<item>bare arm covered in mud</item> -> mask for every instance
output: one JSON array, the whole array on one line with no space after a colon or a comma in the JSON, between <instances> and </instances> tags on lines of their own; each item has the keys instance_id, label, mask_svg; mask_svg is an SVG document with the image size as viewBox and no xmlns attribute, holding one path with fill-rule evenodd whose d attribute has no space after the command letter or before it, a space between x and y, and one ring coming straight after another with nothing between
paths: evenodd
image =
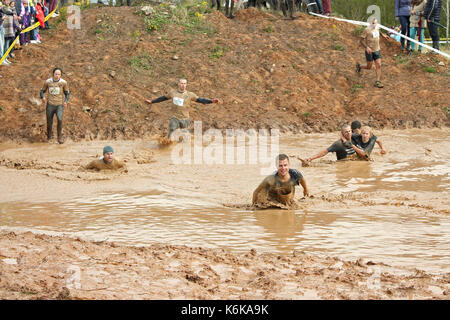
<instances>
[{"instance_id":1,"label":"bare arm covered in mud","mask_svg":"<svg viewBox=\"0 0 450 320\"><path fill-rule=\"evenodd\" d=\"M304 177L302 177L302 180L301 178L300 183L303 188L303 193L304 197L306 197L310 196L309 190L307 186L306 181Z\"/></svg>"},{"instance_id":2,"label":"bare arm covered in mud","mask_svg":"<svg viewBox=\"0 0 450 320\"><path fill-rule=\"evenodd\" d=\"M257 200L258 199L261 192L264 192L267 196L267 191L271 185L269 182L269 176L262 181L262 182L254 191L253 193L252 202L253 205L256 204Z\"/></svg>"},{"instance_id":3,"label":"bare arm covered in mud","mask_svg":"<svg viewBox=\"0 0 450 320\"><path fill-rule=\"evenodd\" d=\"M349 140L347 140L341 133L341 140L343 144L349 143L348 144L352 145L351 146L355 151L360 158L367 160L369 160L369 156L364 150L359 148L354 144L353 143L351 139Z\"/></svg>"},{"instance_id":4,"label":"bare arm covered in mud","mask_svg":"<svg viewBox=\"0 0 450 320\"><path fill-rule=\"evenodd\" d=\"M378 138L376 141L377 145L378 144L381 149L381 154L386 154L387 152L387 151L384 146L382 142L382 140L381 142Z\"/></svg>"},{"instance_id":5,"label":"bare arm covered in mud","mask_svg":"<svg viewBox=\"0 0 450 320\"><path fill-rule=\"evenodd\" d=\"M328 154L330 152L326 149L325 149L321 151L315 155L311 157L306 159L307 162L309 162L315 159L320 158Z\"/></svg>"}]
</instances>

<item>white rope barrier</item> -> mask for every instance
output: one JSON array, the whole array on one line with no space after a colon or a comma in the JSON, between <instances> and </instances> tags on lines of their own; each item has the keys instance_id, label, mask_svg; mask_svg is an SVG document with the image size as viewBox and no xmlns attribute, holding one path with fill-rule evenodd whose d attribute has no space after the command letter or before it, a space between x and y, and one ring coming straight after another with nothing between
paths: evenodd
<instances>
[{"instance_id":1,"label":"white rope barrier","mask_svg":"<svg viewBox=\"0 0 450 320\"><path fill-rule=\"evenodd\" d=\"M439 54L447 58L448 59L450 59L450 55L418 41L402 34L397 32L394 30L386 27L380 24L377 24L380 28L400 36L401 37L415 43ZM352 20L335 17L331 17L311 12L310 13L310 14L316 16L329 19L333 19L335 20L363 26L367 26L370 24L367 22L356 21Z\"/></svg>"}]
</instances>

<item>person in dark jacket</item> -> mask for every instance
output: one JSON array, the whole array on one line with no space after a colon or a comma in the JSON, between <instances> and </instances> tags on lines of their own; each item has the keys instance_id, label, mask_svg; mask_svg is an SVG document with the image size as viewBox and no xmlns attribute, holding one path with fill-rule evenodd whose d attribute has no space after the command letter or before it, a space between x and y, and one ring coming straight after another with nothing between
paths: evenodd
<instances>
[{"instance_id":1,"label":"person in dark jacket","mask_svg":"<svg viewBox=\"0 0 450 320\"><path fill-rule=\"evenodd\" d=\"M426 18L429 32L432 39L433 44L433 48L439 50L439 37L438 26L434 22L440 23L440 15L442 7L442 0L428 0L424 12L424 17Z\"/></svg>"},{"instance_id":2,"label":"person in dark jacket","mask_svg":"<svg viewBox=\"0 0 450 320\"><path fill-rule=\"evenodd\" d=\"M402 34L409 37L410 35L409 31L410 29L410 14L412 7L411 0L396 0L395 3L395 17L399 19L401 24L401 34ZM405 49L405 40L402 36L401 41L401 50L404 51ZM410 41L407 41L406 52L410 52Z\"/></svg>"}]
</instances>

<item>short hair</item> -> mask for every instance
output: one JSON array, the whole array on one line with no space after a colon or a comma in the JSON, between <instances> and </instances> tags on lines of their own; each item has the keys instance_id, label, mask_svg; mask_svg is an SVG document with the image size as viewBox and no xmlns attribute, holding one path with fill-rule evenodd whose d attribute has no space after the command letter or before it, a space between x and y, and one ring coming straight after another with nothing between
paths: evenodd
<instances>
[{"instance_id":1,"label":"short hair","mask_svg":"<svg viewBox=\"0 0 450 320\"><path fill-rule=\"evenodd\" d=\"M177 81L179 82L183 80L187 82L187 79L183 78L181 78Z\"/></svg>"},{"instance_id":2,"label":"short hair","mask_svg":"<svg viewBox=\"0 0 450 320\"><path fill-rule=\"evenodd\" d=\"M276 161L278 162L283 160L287 160L289 163L289 157L285 154L280 154L276 157Z\"/></svg>"},{"instance_id":3,"label":"short hair","mask_svg":"<svg viewBox=\"0 0 450 320\"><path fill-rule=\"evenodd\" d=\"M61 73L62 74L63 73L61 68L57 67L56 66L53 70L53 74L52 72L53 76L58 69Z\"/></svg>"},{"instance_id":4,"label":"short hair","mask_svg":"<svg viewBox=\"0 0 450 320\"><path fill-rule=\"evenodd\" d=\"M353 130L362 128L361 127L361 123L357 120L353 121L351 124L351 129Z\"/></svg>"},{"instance_id":5,"label":"short hair","mask_svg":"<svg viewBox=\"0 0 450 320\"><path fill-rule=\"evenodd\" d=\"M343 124L345 125L341 126L341 132L345 129L351 126L348 124Z\"/></svg>"},{"instance_id":6,"label":"short hair","mask_svg":"<svg viewBox=\"0 0 450 320\"><path fill-rule=\"evenodd\" d=\"M370 136L372 136L372 128L368 126L364 126L361 128L361 132L364 131L366 131L370 133Z\"/></svg>"}]
</instances>

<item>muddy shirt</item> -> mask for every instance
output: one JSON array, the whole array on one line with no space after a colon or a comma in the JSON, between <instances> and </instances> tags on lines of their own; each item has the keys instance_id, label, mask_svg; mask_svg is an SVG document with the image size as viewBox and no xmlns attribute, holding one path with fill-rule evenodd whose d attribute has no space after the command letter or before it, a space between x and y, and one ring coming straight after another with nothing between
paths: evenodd
<instances>
[{"instance_id":1,"label":"muddy shirt","mask_svg":"<svg viewBox=\"0 0 450 320\"><path fill-rule=\"evenodd\" d=\"M265 187L268 197L267 198L268 201L276 201L284 204L288 204L294 199L295 191L295 186L300 184L300 181L303 177L299 171L295 169L289 169L290 178L287 182L282 182L277 172L274 174L267 177L262 183Z\"/></svg>"},{"instance_id":2,"label":"muddy shirt","mask_svg":"<svg viewBox=\"0 0 450 320\"><path fill-rule=\"evenodd\" d=\"M363 32L361 36L366 47L369 47L373 52L380 51L379 38L380 40L380 34L379 30L371 30L367 27Z\"/></svg>"},{"instance_id":3,"label":"muddy shirt","mask_svg":"<svg viewBox=\"0 0 450 320\"><path fill-rule=\"evenodd\" d=\"M355 145L359 148L363 150L366 154L370 156L376 142L377 138L376 136L372 134L372 135L368 142L367 143L363 143L361 135L356 135L355 139L354 140L352 135L352 140Z\"/></svg>"},{"instance_id":4,"label":"muddy shirt","mask_svg":"<svg viewBox=\"0 0 450 320\"><path fill-rule=\"evenodd\" d=\"M98 159L90 162L85 168L88 169L94 169L99 171L102 170L111 170L126 169L126 167L124 163L115 159L110 163L109 164L105 163L103 159Z\"/></svg>"},{"instance_id":5,"label":"muddy shirt","mask_svg":"<svg viewBox=\"0 0 450 320\"><path fill-rule=\"evenodd\" d=\"M50 78L45 81L42 91L45 93L47 89L49 93L48 96L48 104L54 106L58 106L63 104L65 100L65 96L64 92L69 92L68 84L67 83L64 79L60 78L59 81L54 81L53 78Z\"/></svg>"},{"instance_id":6,"label":"muddy shirt","mask_svg":"<svg viewBox=\"0 0 450 320\"><path fill-rule=\"evenodd\" d=\"M191 101L194 101L198 99L198 96L192 92L186 91L182 93L175 89L174 89L164 96L172 100L173 106L172 112L172 116L177 118L181 120L188 119L189 117L189 112Z\"/></svg>"},{"instance_id":7,"label":"muddy shirt","mask_svg":"<svg viewBox=\"0 0 450 320\"><path fill-rule=\"evenodd\" d=\"M354 149L350 146L348 145L344 145L341 139L340 139L335 142L329 147L327 149L328 152L336 152L337 160L345 159L346 158L355 154L356 153Z\"/></svg>"}]
</instances>

